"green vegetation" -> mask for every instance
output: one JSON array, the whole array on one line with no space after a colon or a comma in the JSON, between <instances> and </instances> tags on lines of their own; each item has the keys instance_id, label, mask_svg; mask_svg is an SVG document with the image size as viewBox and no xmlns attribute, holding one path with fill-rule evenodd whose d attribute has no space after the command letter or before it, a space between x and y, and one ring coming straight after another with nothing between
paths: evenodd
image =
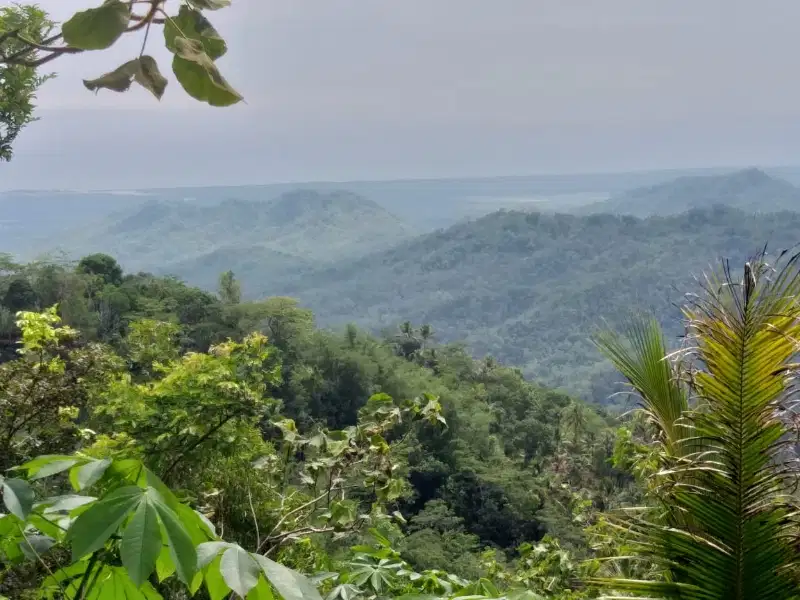
<instances>
[{"instance_id":1,"label":"green vegetation","mask_svg":"<svg viewBox=\"0 0 800 600\"><path fill-rule=\"evenodd\" d=\"M458 347L435 344L432 328L404 323L393 335L379 340L350 325L342 335L315 329L311 314L286 297L241 303L235 276L222 273L219 298L169 279L126 274L107 255L91 255L74 265L4 263L2 279L4 313L29 303L5 324L7 339L14 344L0 365L2 500L7 513L0 516L0 593L10 598L183 599L188 597L302 600L410 597L578 600L630 592L657 598L759 599L796 597L800 579L793 542L797 534L793 473L785 469L797 426L790 413L800 317L798 256L784 258L775 272L759 256L747 263L740 281L727 268L687 305L687 351L671 357L656 321L636 321L625 337L604 333L594 341L627 377L640 398L641 410L619 421L590 406L525 381L518 370L470 358ZM41 304L48 290L61 308Z\"/></svg>"},{"instance_id":2,"label":"green vegetation","mask_svg":"<svg viewBox=\"0 0 800 600\"><path fill-rule=\"evenodd\" d=\"M525 381L518 371L487 361L474 362L460 347L436 345L431 328L406 326L382 340L351 326L342 334L315 329L312 314L287 298L273 297L260 302L239 302L237 281L230 272L221 275L219 298L168 278L124 273L108 255L89 255L76 264L4 264L0 281L5 361L0 366L2 469L29 462L22 472L10 471L11 482L26 474L38 494L70 497L64 510L51 511L46 500L35 515L2 517L10 537L4 539L5 569L0 592L12 597L41 583L58 587L48 574L65 567L63 586L90 571L93 550L75 551L83 533L65 537L41 521L74 515L118 502L104 493L125 496L102 544L111 563L94 563L98 579L116 582L115 555L127 569L126 533L138 517L147 522L151 502L165 528L159 497L175 512L195 543L217 541L216 530L228 541L310 574L334 571L321 588L346 597L376 593L468 591L489 572L507 577L527 561L545 574L548 568L530 544L537 541L573 554L564 582L576 576L577 560L591 551L582 527L596 508L613 506L631 493L632 478L608 464L614 450L614 419L577 401ZM156 574L141 590L168 598L180 598L172 573L206 587L218 585L219 575L180 575L176 557L159 550ZM17 527L42 544L43 562L26 563ZM96 469L98 490L87 498L78 474ZM165 491L164 484L212 524L200 524ZM70 546L79 565L70 567L63 545ZM146 580L147 563L132 577L134 582ZM386 573L371 577L391 557ZM226 588L237 589L223 572ZM500 578L491 586L510 586Z\"/></svg>"},{"instance_id":3,"label":"green vegetation","mask_svg":"<svg viewBox=\"0 0 800 600\"><path fill-rule=\"evenodd\" d=\"M599 327L619 328L633 312L644 311L657 316L672 341L680 334L678 304L683 293L717 256L741 262L747 253L768 243L773 249L793 246L800 221L796 212L749 215L732 208L717 206L668 217L546 215L513 211L499 212L437 232L410 238L408 228L373 203L351 195L308 193L287 194L271 202L231 201L209 205L184 202L148 203L95 226L97 234L64 244L95 252L106 245L128 268L173 275L206 290L216 290L220 272L234 271L244 298L252 299L278 295L292 297L313 311L320 326L342 329L350 321L372 332L394 329L405 320L433 325L438 341L463 342L474 356L491 355L499 361L520 367L526 376L595 402L619 404L626 399L618 395L620 378L590 343L587 335Z\"/></svg>"},{"instance_id":4,"label":"green vegetation","mask_svg":"<svg viewBox=\"0 0 800 600\"><path fill-rule=\"evenodd\" d=\"M86 237L84 227L59 234L59 246L72 254L103 251L109 252L128 268L179 274L212 290L221 271L231 269L238 273L249 273L261 267L260 276L292 275L313 265L388 247L410 236L410 228L374 202L347 192L322 193L300 189L269 200L228 200L214 205L203 205L188 201L150 201L91 225L94 235Z\"/></svg>"},{"instance_id":5,"label":"green vegetation","mask_svg":"<svg viewBox=\"0 0 800 600\"><path fill-rule=\"evenodd\" d=\"M115 69L94 79L83 81L89 91L108 90L125 93L134 82L161 100L169 81L163 76L155 59L146 53L148 42L156 38L154 29L162 28L165 47L173 54L172 69L174 76L191 97L214 106L230 106L244 99L225 79L214 62L226 53L227 45L207 18L207 13L229 6L231 0L193 0L181 5L177 13L167 13L171 3L166 0L147 0L135 3L118 0L106 0L76 13L62 24L57 33L51 33L57 27L37 7L19 6L5 8L0 16L0 69L3 75L2 117L9 128L3 135L8 147L1 158L10 159L10 146L20 129L31 120L32 100L43 79L36 75L36 69L64 55L109 49L122 37L139 32L145 34L140 52Z\"/></svg>"},{"instance_id":6,"label":"green vegetation","mask_svg":"<svg viewBox=\"0 0 800 600\"><path fill-rule=\"evenodd\" d=\"M764 253L746 260L740 279L724 261L721 273L708 276L684 304L685 346L674 353L657 319L629 316L644 305L663 320L670 287L701 253L736 255L760 236L789 246L799 215L789 212L746 218L737 208L713 205L670 218L547 215L503 212L404 243L382 253L290 275L274 284L316 304L327 321L360 312L363 323L395 323L381 339L348 322L341 333L316 329L312 312L285 295L250 302L230 265L216 276L216 295L170 277L126 272L114 257L96 251L74 262L19 263L0 256L0 527L0 600L223 600L385 600L578 600L637 597L718 600L788 600L800 597L796 392L800 330L800 254L784 253L770 266ZM17 96L2 99L8 160L11 142L30 119L37 67L63 54L108 48L125 33L162 24L175 75L190 95L217 106L241 100L215 68L227 46L201 12L224 8L229 0L189 0L170 18L162 0L110 1L73 15L53 37L45 14L19 6L0 13L0 66ZM386 214L359 198L305 194L259 206L227 205L239 244L299 260L326 244L325 260L393 234L351 228L340 245L333 213L353 204L356 218ZM602 375L599 357L584 348L589 321L601 316L628 333L597 332L592 343L624 375L638 398L639 410L621 417L524 379L521 369L502 366L491 356L476 361L461 346L437 343L430 316L446 339L468 328L473 349L511 348L510 359L554 381ZM135 81L160 98L167 83L143 48L139 56L85 86L125 91ZM166 222L189 254L171 260L197 260L196 245L181 216ZM275 248L259 241L249 226L266 223L282 236ZM134 217L118 233L142 228ZM760 173L747 172L744 178L764 184ZM297 251L310 232L318 239Z\"/></svg>"},{"instance_id":7,"label":"green vegetation","mask_svg":"<svg viewBox=\"0 0 800 600\"><path fill-rule=\"evenodd\" d=\"M439 340L464 340L475 356L490 355L505 363L519 366L526 375L548 385L562 387L585 398L605 403L619 380L588 339L598 327L620 328L633 312L642 311L658 316L672 340L680 333L678 304L684 291L692 288L692 277L701 275L718 256L741 262L747 253L769 242L772 248L787 248L796 244L800 221L797 212L748 216L736 210L719 206L671 217L655 217L643 220L625 216L595 215L585 217L515 212L501 212L405 242L389 250L310 273L282 285L274 280L262 289L254 287L261 278L256 274L238 272L251 293L279 293L295 297L314 311L321 324L340 326L355 318L359 325L373 329L392 327L406 319L434 325Z\"/></svg>"}]
</instances>

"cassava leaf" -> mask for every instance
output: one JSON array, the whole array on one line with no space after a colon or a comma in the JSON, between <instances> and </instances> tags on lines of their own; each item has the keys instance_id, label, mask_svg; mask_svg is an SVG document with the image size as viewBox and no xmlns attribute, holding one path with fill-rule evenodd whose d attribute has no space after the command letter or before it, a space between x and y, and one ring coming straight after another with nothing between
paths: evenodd
<instances>
[{"instance_id":1,"label":"cassava leaf","mask_svg":"<svg viewBox=\"0 0 800 600\"><path fill-rule=\"evenodd\" d=\"M219 553L223 550L232 547L232 544L225 542L215 541L200 544L197 548L198 564L198 569L203 569L210 564Z\"/></svg>"},{"instance_id":2,"label":"cassava leaf","mask_svg":"<svg viewBox=\"0 0 800 600\"><path fill-rule=\"evenodd\" d=\"M267 579L285 600L323 600L316 588L307 577L264 556L255 554L252 557L257 561Z\"/></svg>"},{"instance_id":3,"label":"cassava leaf","mask_svg":"<svg viewBox=\"0 0 800 600\"><path fill-rule=\"evenodd\" d=\"M24 480L13 478L2 479L3 501L9 512L18 518L24 521L31 512L34 500L34 492L30 485Z\"/></svg>"},{"instance_id":4,"label":"cassava leaf","mask_svg":"<svg viewBox=\"0 0 800 600\"><path fill-rule=\"evenodd\" d=\"M130 521L125 529L120 546L120 554L122 562L134 584L139 587L152 573L162 547L162 542L157 513L146 492L142 497Z\"/></svg>"},{"instance_id":5,"label":"cassava leaf","mask_svg":"<svg viewBox=\"0 0 800 600\"><path fill-rule=\"evenodd\" d=\"M197 569L197 555L194 544L182 523L175 513L157 494L153 487L149 489L153 491L152 502L154 507L163 526L164 530L178 577L186 584L190 584Z\"/></svg>"},{"instance_id":6,"label":"cassava leaf","mask_svg":"<svg viewBox=\"0 0 800 600\"><path fill-rule=\"evenodd\" d=\"M232 546L226 550L222 557L220 564L220 570L224 580L227 585L242 598L245 598L250 591L257 585L260 572L259 564L254 560L254 556L238 546Z\"/></svg>"},{"instance_id":7,"label":"cassava leaf","mask_svg":"<svg viewBox=\"0 0 800 600\"><path fill-rule=\"evenodd\" d=\"M79 462L77 459L69 459L67 460L59 460L51 462L37 470L35 474L30 477L31 480L36 480L48 477L62 472L69 469Z\"/></svg>"},{"instance_id":8,"label":"cassava leaf","mask_svg":"<svg viewBox=\"0 0 800 600\"><path fill-rule=\"evenodd\" d=\"M108 459L93 460L83 465L74 467L70 472L70 482L76 491L82 491L94 485L104 474L112 462L109 458Z\"/></svg>"},{"instance_id":9,"label":"cassava leaf","mask_svg":"<svg viewBox=\"0 0 800 600\"><path fill-rule=\"evenodd\" d=\"M24 540L20 544L20 548L25 555L30 560L35 560L46 552L55 544L56 540L50 536L34 534L26 534Z\"/></svg>"},{"instance_id":10,"label":"cassava leaf","mask_svg":"<svg viewBox=\"0 0 800 600\"><path fill-rule=\"evenodd\" d=\"M126 486L112 492L101 500L97 502L79 516L68 530L66 538L72 546L72 557L75 562L87 554L101 548L113 533L115 533L126 518L137 506L144 492L140 487Z\"/></svg>"}]
</instances>

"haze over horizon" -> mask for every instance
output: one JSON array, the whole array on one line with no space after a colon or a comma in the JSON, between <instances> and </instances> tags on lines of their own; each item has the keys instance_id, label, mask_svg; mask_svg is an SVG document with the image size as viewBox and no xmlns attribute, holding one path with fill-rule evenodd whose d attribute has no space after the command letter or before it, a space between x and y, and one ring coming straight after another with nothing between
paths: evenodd
<instances>
[{"instance_id":1,"label":"haze over horizon","mask_svg":"<svg viewBox=\"0 0 800 600\"><path fill-rule=\"evenodd\" d=\"M54 64L60 76L41 88L39 120L19 136L14 162L2 166L0 189L61 188L92 189L251 184L294 181L333 181L596 172L720 166L771 166L791 164L800 153L800 86L791 75L798 46L793 25L800 17L800 6L786 0L691 3L687 1L615 0L601 5L569 0L555 4L525 0L415 0L366 4L357 0L309 0L305 2L234 0L231 7L210 16L230 46L220 64L224 74L243 94L248 104L221 110L197 105L172 81L161 104L138 88L126 94L87 92L80 81L109 70L138 52L141 40L135 36L107 52L62 58ZM44 0L39 4L60 20L86 5L83 0ZM169 70L158 36L148 46Z\"/></svg>"}]
</instances>

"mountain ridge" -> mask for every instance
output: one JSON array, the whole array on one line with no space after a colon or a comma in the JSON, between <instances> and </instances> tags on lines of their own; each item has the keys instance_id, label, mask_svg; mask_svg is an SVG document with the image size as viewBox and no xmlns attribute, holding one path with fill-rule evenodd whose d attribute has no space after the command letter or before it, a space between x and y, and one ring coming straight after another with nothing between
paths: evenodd
<instances>
[{"instance_id":1,"label":"mountain ridge","mask_svg":"<svg viewBox=\"0 0 800 600\"><path fill-rule=\"evenodd\" d=\"M748 212L773 212L785 210L800 211L800 188L783 179L772 176L757 168L746 168L731 173L719 174L682 176L669 181L633 189L613 195L609 199L577 208L575 214L587 214L607 212L615 214L628 214L640 217L678 214L694 208L708 208L716 204L723 204Z\"/></svg>"},{"instance_id":2,"label":"mountain ridge","mask_svg":"<svg viewBox=\"0 0 800 600\"><path fill-rule=\"evenodd\" d=\"M720 256L739 262L768 242L773 249L794 246L800 230L800 213L788 212L751 216L735 208L718 205L704 209L694 209L677 216L657 216L642 219L625 215L596 214L587 216L503 211L415 238L379 252L308 271L291 281L273 281L269 291L250 287L257 295L279 289L281 295L293 296L314 311L322 325L337 327L351 321L374 330L395 326L404 320L431 324L444 341L465 341L476 354L491 354L500 360L520 366L528 376L585 396L592 396L591 383L574 386L573 382L605 381L610 375L588 338L591 331L604 324L621 327L629 313L619 307L655 313L664 323L675 323L680 317L674 307L682 292L693 288L691 276L707 271Z\"/></svg>"},{"instance_id":3,"label":"mountain ridge","mask_svg":"<svg viewBox=\"0 0 800 600\"><path fill-rule=\"evenodd\" d=\"M296 190L267 201L231 199L208 205L199 204L186 200L170 200L150 199L130 209L116 212L94 227L96 234L87 240L83 228L66 235L61 244L73 255L101 252L112 254L128 269L149 268L153 265L188 265L219 249L241 248L243 253L258 247L296 257L324 262L381 248L412 235L415 230L373 201L345 191L322 193L309 190Z\"/></svg>"}]
</instances>

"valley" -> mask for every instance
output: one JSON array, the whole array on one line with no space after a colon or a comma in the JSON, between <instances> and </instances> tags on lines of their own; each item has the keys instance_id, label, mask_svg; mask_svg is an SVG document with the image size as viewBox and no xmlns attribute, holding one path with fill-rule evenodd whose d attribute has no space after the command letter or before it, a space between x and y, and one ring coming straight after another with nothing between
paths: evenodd
<instances>
[{"instance_id":1,"label":"valley","mask_svg":"<svg viewBox=\"0 0 800 600\"><path fill-rule=\"evenodd\" d=\"M84 206L74 195L54 196L50 203L65 202L70 214L54 248L54 222L43 223L46 242L25 224L26 215L17 215L19 228L4 238L3 250L24 260L48 251L63 260L100 251L114 256L126 269L173 276L213 292L221 272L232 270L248 299L290 295L312 310L320 326L338 329L351 322L374 332L395 330L400 323L430 324L441 342L463 342L476 357L488 355L521 369L528 378L607 405L619 379L591 343L591 332L605 325L618 328L632 312L655 314L674 337L678 335L676 303L687 286L720 256L739 261L768 242L773 250L793 246L800 221L800 190L788 181L756 169L686 175L665 173L596 176L350 184L347 191L327 185L313 188L207 188L144 192L133 195L91 194ZM31 206L40 209L46 200L39 197ZM264 199L268 189L280 195ZM590 190L604 184L605 192Z\"/></svg>"}]
</instances>

